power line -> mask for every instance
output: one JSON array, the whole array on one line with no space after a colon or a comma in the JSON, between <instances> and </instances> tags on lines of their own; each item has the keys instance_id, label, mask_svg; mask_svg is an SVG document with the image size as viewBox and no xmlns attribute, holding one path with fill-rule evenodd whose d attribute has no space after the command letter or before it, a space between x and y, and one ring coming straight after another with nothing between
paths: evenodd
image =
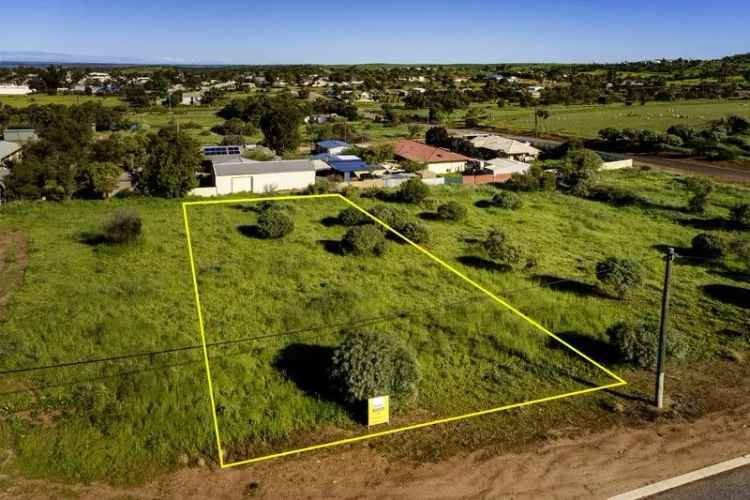
<instances>
[{"instance_id":1,"label":"power line","mask_svg":"<svg viewBox=\"0 0 750 500\"><path fill-rule=\"evenodd\" d=\"M384 321L403 318L422 312L442 307L446 308L458 306L473 302L489 301L490 297L483 295L479 296L476 295L457 301L439 303L419 308L399 311L394 314L371 318L361 321L353 321L334 324L323 325L282 332L251 336L209 343L205 345L209 347L222 347L242 343L304 334L329 329L333 331L341 331L347 328L378 323ZM10 369L0 371L0 375L11 375L46 370L125 360L202 349L202 344L192 345L153 351L130 353L108 357L73 361L47 365ZM578 282L578 279L592 276L596 277L609 271L607 270L546 282L536 285L508 290L500 290L499 295L508 296L527 291L546 288L569 282ZM662 256L641 259L639 263L656 259Z\"/></svg>"}]
</instances>

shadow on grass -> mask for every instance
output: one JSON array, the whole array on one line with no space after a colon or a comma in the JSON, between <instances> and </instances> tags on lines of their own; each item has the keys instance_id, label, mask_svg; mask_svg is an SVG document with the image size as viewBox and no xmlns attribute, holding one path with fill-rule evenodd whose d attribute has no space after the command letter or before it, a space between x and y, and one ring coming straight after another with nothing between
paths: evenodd
<instances>
[{"instance_id":1,"label":"shadow on grass","mask_svg":"<svg viewBox=\"0 0 750 500\"><path fill-rule=\"evenodd\" d=\"M244 236L251 238L260 238L258 230L258 226L254 225L242 225L237 228L240 233Z\"/></svg>"},{"instance_id":2,"label":"shadow on grass","mask_svg":"<svg viewBox=\"0 0 750 500\"><path fill-rule=\"evenodd\" d=\"M90 246L97 247L95 246L103 245L109 243L109 241L103 233L99 232L82 232L78 234L77 239L80 243Z\"/></svg>"},{"instance_id":3,"label":"shadow on grass","mask_svg":"<svg viewBox=\"0 0 750 500\"><path fill-rule=\"evenodd\" d=\"M489 200L478 200L478 201L474 203L474 206L478 208L489 208L495 205Z\"/></svg>"},{"instance_id":4,"label":"shadow on grass","mask_svg":"<svg viewBox=\"0 0 750 500\"><path fill-rule=\"evenodd\" d=\"M439 215L435 212L421 212L418 216L421 220L430 221L438 221L442 220Z\"/></svg>"},{"instance_id":5,"label":"shadow on grass","mask_svg":"<svg viewBox=\"0 0 750 500\"><path fill-rule=\"evenodd\" d=\"M557 334L560 338L597 362L605 365L615 363L619 360L617 352L609 343L594 337L577 332L570 331ZM548 344L551 348L563 350L573 357L581 358L578 354L554 339L549 339Z\"/></svg>"},{"instance_id":6,"label":"shadow on grass","mask_svg":"<svg viewBox=\"0 0 750 500\"><path fill-rule=\"evenodd\" d=\"M727 220L720 218L705 219L697 218L686 219L676 218L675 217L674 222L681 225L701 230L709 230L730 229L730 226Z\"/></svg>"},{"instance_id":7,"label":"shadow on grass","mask_svg":"<svg viewBox=\"0 0 750 500\"><path fill-rule=\"evenodd\" d=\"M330 240L324 239L322 240L318 240L318 243L322 246L324 250L332 254L337 255L343 255L341 243L339 240Z\"/></svg>"},{"instance_id":8,"label":"shadow on grass","mask_svg":"<svg viewBox=\"0 0 750 500\"><path fill-rule=\"evenodd\" d=\"M274 368L290 380L302 391L312 398L333 402L341 406L354 420L362 422L365 415L362 410L343 400L341 396L335 389L330 381L329 376L334 349L330 347L311 344L294 343L287 346L280 351L274 362Z\"/></svg>"},{"instance_id":9,"label":"shadow on grass","mask_svg":"<svg viewBox=\"0 0 750 500\"><path fill-rule=\"evenodd\" d=\"M709 273L728 279L738 282L750 282L750 272L745 272L733 270L715 271L713 270Z\"/></svg>"},{"instance_id":10,"label":"shadow on grass","mask_svg":"<svg viewBox=\"0 0 750 500\"><path fill-rule=\"evenodd\" d=\"M478 269L500 272L507 272L513 269L512 267L506 264L499 264L490 260L485 259L481 257L469 255L457 257L458 262L466 266Z\"/></svg>"},{"instance_id":11,"label":"shadow on grass","mask_svg":"<svg viewBox=\"0 0 750 500\"><path fill-rule=\"evenodd\" d=\"M544 287L552 290L575 294L576 295L610 299L611 297L602 292L597 286L575 280L567 279L552 275L535 275L531 278L538 282Z\"/></svg>"},{"instance_id":12,"label":"shadow on grass","mask_svg":"<svg viewBox=\"0 0 750 500\"><path fill-rule=\"evenodd\" d=\"M750 289L727 285L719 284L704 285L702 289L704 293L715 300L738 307L746 309L750 309Z\"/></svg>"},{"instance_id":13,"label":"shadow on grass","mask_svg":"<svg viewBox=\"0 0 750 500\"><path fill-rule=\"evenodd\" d=\"M338 218L339 217L330 216L326 216L320 220L320 223L326 227L332 227L337 226L341 224Z\"/></svg>"}]
</instances>

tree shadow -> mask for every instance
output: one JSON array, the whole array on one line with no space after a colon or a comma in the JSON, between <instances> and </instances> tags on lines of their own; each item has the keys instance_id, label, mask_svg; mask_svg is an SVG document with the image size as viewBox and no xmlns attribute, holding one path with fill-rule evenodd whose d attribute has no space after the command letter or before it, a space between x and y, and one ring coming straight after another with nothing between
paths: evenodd
<instances>
[{"instance_id":1,"label":"tree shadow","mask_svg":"<svg viewBox=\"0 0 750 500\"><path fill-rule=\"evenodd\" d=\"M490 260L481 257L469 255L464 255L457 258L458 262L466 266L478 269L487 270L497 272L508 272L512 270L512 266L505 264L499 264Z\"/></svg>"},{"instance_id":2,"label":"tree shadow","mask_svg":"<svg viewBox=\"0 0 750 500\"><path fill-rule=\"evenodd\" d=\"M474 203L474 206L478 208L489 208L493 206L493 203L489 200L478 200L478 201Z\"/></svg>"},{"instance_id":3,"label":"tree shadow","mask_svg":"<svg viewBox=\"0 0 750 500\"><path fill-rule=\"evenodd\" d=\"M339 217L330 216L326 216L320 220L320 223L326 227L332 227L337 226L341 224L338 218Z\"/></svg>"},{"instance_id":4,"label":"tree shadow","mask_svg":"<svg viewBox=\"0 0 750 500\"><path fill-rule=\"evenodd\" d=\"M730 226L727 220L720 218L704 219L698 218L684 219L675 217L674 222L681 225L701 230L712 230L729 229Z\"/></svg>"},{"instance_id":5,"label":"tree shadow","mask_svg":"<svg viewBox=\"0 0 750 500\"><path fill-rule=\"evenodd\" d=\"M311 344L294 343L283 348L277 355L273 365L275 369L290 380L302 391L310 397L336 403L346 410L350 417L359 422L363 422L365 416L362 409L344 400L341 395L332 384L329 377L334 349L330 347Z\"/></svg>"},{"instance_id":6,"label":"tree shadow","mask_svg":"<svg viewBox=\"0 0 750 500\"><path fill-rule=\"evenodd\" d=\"M750 282L750 272L747 272L731 270L717 271L713 270L709 273L728 279L738 282Z\"/></svg>"},{"instance_id":7,"label":"tree shadow","mask_svg":"<svg viewBox=\"0 0 750 500\"><path fill-rule=\"evenodd\" d=\"M609 343L594 337L578 332L570 331L558 333L557 336L591 358L600 363L607 364L616 363L619 359L618 353ZM553 348L562 350L573 357L579 357L579 355L561 343L553 339L548 339L548 345Z\"/></svg>"},{"instance_id":8,"label":"tree shadow","mask_svg":"<svg viewBox=\"0 0 750 500\"><path fill-rule=\"evenodd\" d=\"M712 284L701 287L704 293L712 298L721 302L746 309L750 308L750 289L728 285L718 284Z\"/></svg>"},{"instance_id":9,"label":"tree shadow","mask_svg":"<svg viewBox=\"0 0 750 500\"><path fill-rule=\"evenodd\" d=\"M235 204L229 205L229 209L230 208L244 212L259 212L259 210L256 202L252 204L247 205L239 204Z\"/></svg>"},{"instance_id":10,"label":"tree shadow","mask_svg":"<svg viewBox=\"0 0 750 500\"><path fill-rule=\"evenodd\" d=\"M438 213L434 212L421 212L418 216L421 220L430 221L440 221L441 219Z\"/></svg>"},{"instance_id":11,"label":"tree shadow","mask_svg":"<svg viewBox=\"0 0 750 500\"><path fill-rule=\"evenodd\" d=\"M85 231L77 234L77 239L79 242L89 246L95 247L109 243L108 238L104 234L100 232L89 231Z\"/></svg>"},{"instance_id":12,"label":"tree shadow","mask_svg":"<svg viewBox=\"0 0 750 500\"><path fill-rule=\"evenodd\" d=\"M601 298L612 298L600 290L597 286L571 279L567 279L552 275L542 275L538 274L532 276L532 279L539 282L542 286L552 290L575 294L581 296L587 296Z\"/></svg>"},{"instance_id":13,"label":"tree shadow","mask_svg":"<svg viewBox=\"0 0 750 500\"><path fill-rule=\"evenodd\" d=\"M238 231L244 236L251 238L260 238L257 225L242 225L237 227Z\"/></svg>"},{"instance_id":14,"label":"tree shadow","mask_svg":"<svg viewBox=\"0 0 750 500\"><path fill-rule=\"evenodd\" d=\"M318 244L322 246L324 250L332 254L337 255L343 255L343 251L342 249L341 242L338 240L321 239L323 240L318 240Z\"/></svg>"}]
</instances>

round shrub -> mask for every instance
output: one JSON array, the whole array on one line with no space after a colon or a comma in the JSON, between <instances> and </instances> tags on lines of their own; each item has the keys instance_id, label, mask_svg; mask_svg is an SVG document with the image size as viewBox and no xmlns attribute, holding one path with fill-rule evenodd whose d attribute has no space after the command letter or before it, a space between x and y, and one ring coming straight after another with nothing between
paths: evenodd
<instances>
[{"instance_id":1,"label":"round shrub","mask_svg":"<svg viewBox=\"0 0 750 500\"><path fill-rule=\"evenodd\" d=\"M737 228L750 228L750 204L746 203L742 203L733 206L730 210L730 221L733 226Z\"/></svg>"},{"instance_id":2,"label":"round shrub","mask_svg":"<svg viewBox=\"0 0 750 500\"><path fill-rule=\"evenodd\" d=\"M369 212L375 217L389 226L395 229L403 223L407 219L407 215L400 210L381 204L372 208Z\"/></svg>"},{"instance_id":3,"label":"round shrub","mask_svg":"<svg viewBox=\"0 0 750 500\"><path fill-rule=\"evenodd\" d=\"M115 214L104 226L104 236L107 242L115 244L122 244L131 242L135 240L141 235L142 229L142 221L139 215L134 211L122 210L118 210Z\"/></svg>"},{"instance_id":4,"label":"round shrub","mask_svg":"<svg viewBox=\"0 0 750 500\"><path fill-rule=\"evenodd\" d=\"M368 224L369 225L356 226L348 230L341 241L341 249L344 254L365 255L382 255L386 249L386 240L383 232L375 226Z\"/></svg>"},{"instance_id":5,"label":"round shrub","mask_svg":"<svg viewBox=\"0 0 750 500\"><path fill-rule=\"evenodd\" d=\"M289 234L294 230L294 222L291 216L285 210L278 208L271 208L265 210L258 216L257 231L259 237L267 239L273 239L280 238Z\"/></svg>"},{"instance_id":6,"label":"round shrub","mask_svg":"<svg viewBox=\"0 0 750 500\"><path fill-rule=\"evenodd\" d=\"M421 203L429 196L429 187L423 183L419 178L412 178L400 185L396 195L398 200L407 203Z\"/></svg>"},{"instance_id":7,"label":"round shrub","mask_svg":"<svg viewBox=\"0 0 750 500\"><path fill-rule=\"evenodd\" d=\"M627 259L619 259L615 257L610 257L596 264L596 273L604 292L613 294L622 299L627 295L628 291L641 284L642 279L640 271L637 265L634 261Z\"/></svg>"},{"instance_id":8,"label":"round shrub","mask_svg":"<svg viewBox=\"0 0 750 500\"><path fill-rule=\"evenodd\" d=\"M429 232L425 226L414 221L405 221L398 226L397 231L408 239L416 243L427 243L429 240Z\"/></svg>"},{"instance_id":9,"label":"round shrub","mask_svg":"<svg viewBox=\"0 0 750 500\"><path fill-rule=\"evenodd\" d=\"M724 242L716 236L706 233L701 233L694 237L691 242L692 251L694 255L711 259L717 259L723 256L726 250Z\"/></svg>"},{"instance_id":10,"label":"round shrub","mask_svg":"<svg viewBox=\"0 0 750 500\"><path fill-rule=\"evenodd\" d=\"M513 210L521 208L523 203L520 197L516 194L512 192L502 191L503 192L497 193L493 196L492 203L495 206L499 208Z\"/></svg>"},{"instance_id":11,"label":"round shrub","mask_svg":"<svg viewBox=\"0 0 750 500\"><path fill-rule=\"evenodd\" d=\"M607 335L612 345L616 350L621 360L634 364L642 368L651 368L655 366L658 347L658 323L651 321L634 323L620 322L607 329ZM684 338L679 334L670 330L667 335L666 344L667 354L678 358L684 355L686 349Z\"/></svg>"},{"instance_id":12,"label":"round shrub","mask_svg":"<svg viewBox=\"0 0 750 500\"><path fill-rule=\"evenodd\" d=\"M370 221L368 217L360 211L353 207L349 207L342 210L338 215L338 220L342 225L349 226L354 226L366 223Z\"/></svg>"},{"instance_id":13,"label":"round shrub","mask_svg":"<svg viewBox=\"0 0 750 500\"><path fill-rule=\"evenodd\" d=\"M494 228L489 231L486 241L485 239L482 243L482 247L489 258L501 264L511 266L520 260L520 253L518 249L510 244L504 232Z\"/></svg>"},{"instance_id":14,"label":"round shrub","mask_svg":"<svg viewBox=\"0 0 750 500\"><path fill-rule=\"evenodd\" d=\"M330 378L333 385L348 402L356 402L383 395L406 396L415 393L420 377L419 366L414 356L390 336L358 333L350 335L333 352Z\"/></svg>"},{"instance_id":15,"label":"round shrub","mask_svg":"<svg viewBox=\"0 0 750 500\"><path fill-rule=\"evenodd\" d=\"M437 208L437 212L440 219L456 221L465 219L467 214L467 210L464 206L459 203L455 201L450 201L441 205Z\"/></svg>"}]
</instances>

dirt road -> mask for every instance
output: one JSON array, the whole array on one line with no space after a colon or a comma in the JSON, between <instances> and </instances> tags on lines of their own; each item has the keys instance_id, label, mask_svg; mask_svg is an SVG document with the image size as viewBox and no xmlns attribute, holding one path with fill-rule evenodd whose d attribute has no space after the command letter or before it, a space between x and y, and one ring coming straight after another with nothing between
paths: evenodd
<instances>
[{"instance_id":1,"label":"dirt road","mask_svg":"<svg viewBox=\"0 0 750 500\"><path fill-rule=\"evenodd\" d=\"M75 486L52 485L44 482L24 481L0 494L0 498L56 498L63 491L76 498L103 500L119 498L159 499L164 498L224 499L247 498L286 499L316 498L341 499L364 498L388 499L509 498L603 498L750 452L750 405L743 405L733 410L711 415L694 422L672 422L638 428L617 428L572 439L563 439L539 443L524 453L486 457L480 452L457 457L439 463L422 465L391 461L363 445L327 454L313 454L234 469L189 468L161 477L140 488L117 488L103 485Z\"/></svg>"}]
</instances>

